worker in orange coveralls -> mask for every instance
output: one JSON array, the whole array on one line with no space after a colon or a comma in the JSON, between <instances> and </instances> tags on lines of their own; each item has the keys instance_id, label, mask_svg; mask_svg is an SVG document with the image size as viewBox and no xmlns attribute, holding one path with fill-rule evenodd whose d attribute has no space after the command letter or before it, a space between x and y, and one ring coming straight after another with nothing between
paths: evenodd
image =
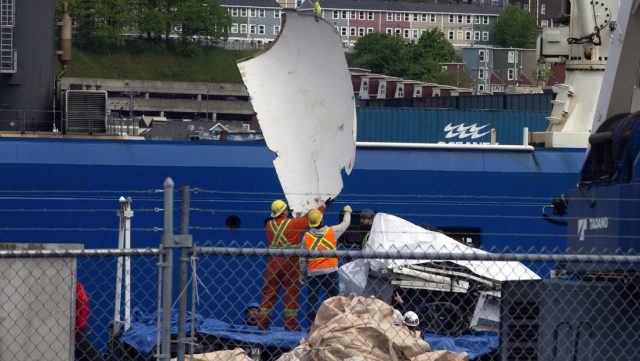
<instances>
[{"instance_id":1,"label":"worker in orange coveralls","mask_svg":"<svg viewBox=\"0 0 640 361\"><path fill-rule=\"evenodd\" d=\"M281 286L284 286L284 310L285 330L299 330L298 316L298 300L300 293L300 266L298 257L270 256L266 270L263 291L263 299L258 317L258 329L268 329L270 325L272 312ZM287 204L281 200L275 200L271 207L271 218L265 221L265 225L269 248L300 248L300 242L303 234L310 225L306 215L298 218L289 218L289 212ZM325 209L333 200L329 199L317 209L323 213Z\"/></svg>"}]
</instances>

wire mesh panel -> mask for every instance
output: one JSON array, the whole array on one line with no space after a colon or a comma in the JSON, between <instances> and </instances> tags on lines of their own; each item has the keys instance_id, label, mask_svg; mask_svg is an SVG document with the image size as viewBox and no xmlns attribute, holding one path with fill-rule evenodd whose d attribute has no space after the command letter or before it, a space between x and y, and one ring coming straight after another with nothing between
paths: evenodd
<instances>
[{"instance_id":1,"label":"wire mesh panel","mask_svg":"<svg viewBox=\"0 0 640 361\"><path fill-rule=\"evenodd\" d=\"M219 359L219 351L241 348L244 356L254 360L467 360L635 360L638 356L633 346L640 342L640 307L635 300L640 296L639 257L623 255L568 255L477 252L459 244L433 246L426 243L418 246L358 251L309 251L297 249L281 249L222 247L202 247L197 249L196 276L199 296L196 307L195 340L203 359ZM323 273L300 271L300 266L318 259L337 259L338 270ZM539 276L550 271L554 278Z\"/></svg>"},{"instance_id":2,"label":"wire mesh panel","mask_svg":"<svg viewBox=\"0 0 640 361\"><path fill-rule=\"evenodd\" d=\"M116 357L123 359L127 358L132 348L128 343L131 338L132 325L138 325L145 319L138 316L155 312L157 305L157 250L130 250L126 252L114 250L84 251L77 249L78 245L4 245L0 257L0 313L3 330L0 337L0 358L4 360L104 360ZM117 297L116 292L118 282L123 282ZM118 258L124 262L118 273Z\"/></svg>"}]
</instances>

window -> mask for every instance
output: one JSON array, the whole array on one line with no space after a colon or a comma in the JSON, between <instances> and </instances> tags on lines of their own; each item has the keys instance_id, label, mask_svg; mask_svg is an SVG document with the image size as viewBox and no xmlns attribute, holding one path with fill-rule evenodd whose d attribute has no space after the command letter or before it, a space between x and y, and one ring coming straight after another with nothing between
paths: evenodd
<instances>
[{"instance_id":1,"label":"window","mask_svg":"<svg viewBox=\"0 0 640 361\"><path fill-rule=\"evenodd\" d=\"M391 28L386 28L386 34L392 35L393 33L393 29Z\"/></svg>"},{"instance_id":2,"label":"window","mask_svg":"<svg viewBox=\"0 0 640 361\"><path fill-rule=\"evenodd\" d=\"M393 19L393 13L387 13L386 16L386 20L388 21L392 21Z\"/></svg>"},{"instance_id":3,"label":"window","mask_svg":"<svg viewBox=\"0 0 640 361\"><path fill-rule=\"evenodd\" d=\"M256 34L256 25L250 25L250 34Z\"/></svg>"},{"instance_id":4,"label":"window","mask_svg":"<svg viewBox=\"0 0 640 361\"><path fill-rule=\"evenodd\" d=\"M549 25L549 21L547 20L541 20L541 27L548 27Z\"/></svg>"},{"instance_id":5,"label":"window","mask_svg":"<svg viewBox=\"0 0 640 361\"><path fill-rule=\"evenodd\" d=\"M471 31L466 31L465 34L465 40L471 40Z\"/></svg>"},{"instance_id":6,"label":"window","mask_svg":"<svg viewBox=\"0 0 640 361\"><path fill-rule=\"evenodd\" d=\"M231 14L233 17L237 17L238 15L238 8L232 8L231 10Z\"/></svg>"},{"instance_id":7,"label":"window","mask_svg":"<svg viewBox=\"0 0 640 361\"><path fill-rule=\"evenodd\" d=\"M357 12L353 11L351 11L350 14L350 18L355 20L357 17Z\"/></svg>"},{"instance_id":8,"label":"window","mask_svg":"<svg viewBox=\"0 0 640 361\"><path fill-rule=\"evenodd\" d=\"M266 16L266 12L265 9L259 9L258 12L258 16L262 18L263 18Z\"/></svg>"},{"instance_id":9,"label":"window","mask_svg":"<svg viewBox=\"0 0 640 361\"><path fill-rule=\"evenodd\" d=\"M514 80L514 69L508 69L508 73L507 76L508 80Z\"/></svg>"},{"instance_id":10,"label":"window","mask_svg":"<svg viewBox=\"0 0 640 361\"><path fill-rule=\"evenodd\" d=\"M265 34L265 25L259 25L258 28L258 34L263 35Z\"/></svg>"},{"instance_id":11,"label":"window","mask_svg":"<svg viewBox=\"0 0 640 361\"><path fill-rule=\"evenodd\" d=\"M479 54L478 52L479 58L479 62L484 62L486 61L485 54L486 56L485 51L486 50L479 50Z\"/></svg>"},{"instance_id":12,"label":"window","mask_svg":"<svg viewBox=\"0 0 640 361\"><path fill-rule=\"evenodd\" d=\"M467 15L466 18L466 23L468 24L472 23L472 17L471 15Z\"/></svg>"},{"instance_id":13,"label":"window","mask_svg":"<svg viewBox=\"0 0 640 361\"><path fill-rule=\"evenodd\" d=\"M343 19L347 19L348 17L348 11L343 11L345 10L341 11L341 18Z\"/></svg>"},{"instance_id":14,"label":"window","mask_svg":"<svg viewBox=\"0 0 640 361\"><path fill-rule=\"evenodd\" d=\"M422 95L422 93L420 87L415 87L414 90L414 97L421 97Z\"/></svg>"},{"instance_id":15,"label":"window","mask_svg":"<svg viewBox=\"0 0 640 361\"><path fill-rule=\"evenodd\" d=\"M485 79L485 70L483 69L479 69L478 72L478 78L481 79Z\"/></svg>"},{"instance_id":16,"label":"window","mask_svg":"<svg viewBox=\"0 0 640 361\"><path fill-rule=\"evenodd\" d=\"M423 22L427 22L428 20L428 14L421 14L421 21Z\"/></svg>"},{"instance_id":17,"label":"window","mask_svg":"<svg viewBox=\"0 0 640 361\"><path fill-rule=\"evenodd\" d=\"M240 33L242 34L246 34L247 32L247 24L240 24Z\"/></svg>"},{"instance_id":18,"label":"window","mask_svg":"<svg viewBox=\"0 0 640 361\"><path fill-rule=\"evenodd\" d=\"M402 87L398 87L397 91L398 97L404 97L404 88Z\"/></svg>"},{"instance_id":19,"label":"window","mask_svg":"<svg viewBox=\"0 0 640 361\"><path fill-rule=\"evenodd\" d=\"M546 4L541 4L540 7L540 13L541 15L545 15L546 13Z\"/></svg>"},{"instance_id":20,"label":"window","mask_svg":"<svg viewBox=\"0 0 640 361\"><path fill-rule=\"evenodd\" d=\"M448 71L448 67L446 65L442 65L441 68L441 72L443 72L443 73Z\"/></svg>"},{"instance_id":21,"label":"window","mask_svg":"<svg viewBox=\"0 0 640 361\"><path fill-rule=\"evenodd\" d=\"M364 20L365 18L365 13L364 11L360 11L358 14L359 16L359 20Z\"/></svg>"},{"instance_id":22,"label":"window","mask_svg":"<svg viewBox=\"0 0 640 361\"><path fill-rule=\"evenodd\" d=\"M367 34L372 34L374 32L374 28L370 27L368 28L367 29Z\"/></svg>"},{"instance_id":23,"label":"window","mask_svg":"<svg viewBox=\"0 0 640 361\"><path fill-rule=\"evenodd\" d=\"M404 29L404 38L409 38L410 36L410 30L408 29Z\"/></svg>"},{"instance_id":24,"label":"window","mask_svg":"<svg viewBox=\"0 0 640 361\"><path fill-rule=\"evenodd\" d=\"M345 27L341 27L341 36L347 36L347 31L348 31L347 29L349 28Z\"/></svg>"},{"instance_id":25,"label":"window","mask_svg":"<svg viewBox=\"0 0 640 361\"><path fill-rule=\"evenodd\" d=\"M463 15L458 15L457 18L457 23L462 23L464 22L463 19L464 18Z\"/></svg>"},{"instance_id":26,"label":"window","mask_svg":"<svg viewBox=\"0 0 640 361\"><path fill-rule=\"evenodd\" d=\"M417 14L413 14L413 21L416 22L420 21L420 15L416 13Z\"/></svg>"},{"instance_id":27,"label":"window","mask_svg":"<svg viewBox=\"0 0 640 361\"><path fill-rule=\"evenodd\" d=\"M454 21L454 15L450 14L449 17L448 21L449 23L453 23Z\"/></svg>"},{"instance_id":28,"label":"window","mask_svg":"<svg viewBox=\"0 0 640 361\"><path fill-rule=\"evenodd\" d=\"M508 54L508 63L512 63L512 65L515 61L515 52L513 51L509 51Z\"/></svg>"},{"instance_id":29,"label":"window","mask_svg":"<svg viewBox=\"0 0 640 361\"><path fill-rule=\"evenodd\" d=\"M233 23L231 27L231 33L238 33L238 25L237 23Z\"/></svg>"},{"instance_id":30,"label":"window","mask_svg":"<svg viewBox=\"0 0 640 361\"><path fill-rule=\"evenodd\" d=\"M374 20L374 13L372 12L367 12L367 19L370 20Z\"/></svg>"},{"instance_id":31,"label":"window","mask_svg":"<svg viewBox=\"0 0 640 361\"><path fill-rule=\"evenodd\" d=\"M401 21L402 17L402 14L400 13L395 13L395 20L397 21Z\"/></svg>"},{"instance_id":32,"label":"window","mask_svg":"<svg viewBox=\"0 0 640 361\"><path fill-rule=\"evenodd\" d=\"M419 30L415 29L413 30L412 31L412 38L414 39L418 39L419 35Z\"/></svg>"},{"instance_id":33,"label":"window","mask_svg":"<svg viewBox=\"0 0 640 361\"><path fill-rule=\"evenodd\" d=\"M463 40L464 38L464 32L462 31L457 31L457 34L456 39L459 40Z\"/></svg>"},{"instance_id":34,"label":"window","mask_svg":"<svg viewBox=\"0 0 640 361\"><path fill-rule=\"evenodd\" d=\"M280 26L279 25L275 25L274 27L273 25L273 31L274 35L278 35L280 30Z\"/></svg>"},{"instance_id":35,"label":"window","mask_svg":"<svg viewBox=\"0 0 640 361\"><path fill-rule=\"evenodd\" d=\"M245 8L241 8L240 11L240 16L243 17L247 17L247 9Z\"/></svg>"},{"instance_id":36,"label":"window","mask_svg":"<svg viewBox=\"0 0 640 361\"><path fill-rule=\"evenodd\" d=\"M431 14L430 17L430 21L433 23L437 22L436 21L436 16L435 14Z\"/></svg>"},{"instance_id":37,"label":"window","mask_svg":"<svg viewBox=\"0 0 640 361\"><path fill-rule=\"evenodd\" d=\"M524 3L523 5L523 9L526 11L529 11L529 7L528 3Z\"/></svg>"},{"instance_id":38,"label":"window","mask_svg":"<svg viewBox=\"0 0 640 361\"><path fill-rule=\"evenodd\" d=\"M358 27L358 35L359 37L363 37L365 34L365 29L364 27L360 27L359 29Z\"/></svg>"},{"instance_id":39,"label":"window","mask_svg":"<svg viewBox=\"0 0 640 361\"><path fill-rule=\"evenodd\" d=\"M482 41L489 41L489 32L482 32Z\"/></svg>"},{"instance_id":40,"label":"window","mask_svg":"<svg viewBox=\"0 0 640 361\"><path fill-rule=\"evenodd\" d=\"M478 87L479 92L483 92L485 91L485 87L484 84L480 84Z\"/></svg>"},{"instance_id":41,"label":"window","mask_svg":"<svg viewBox=\"0 0 640 361\"><path fill-rule=\"evenodd\" d=\"M449 31L448 34L448 39L450 40L454 40L454 35L455 37L454 31Z\"/></svg>"},{"instance_id":42,"label":"window","mask_svg":"<svg viewBox=\"0 0 640 361\"><path fill-rule=\"evenodd\" d=\"M274 18L281 18L281 10L274 10Z\"/></svg>"},{"instance_id":43,"label":"window","mask_svg":"<svg viewBox=\"0 0 640 361\"><path fill-rule=\"evenodd\" d=\"M404 13L404 21L410 21L411 18L409 13Z\"/></svg>"},{"instance_id":44,"label":"window","mask_svg":"<svg viewBox=\"0 0 640 361\"><path fill-rule=\"evenodd\" d=\"M474 31L474 40L477 41L481 40L481 36L479 31Z\"/></svg>"},{"instance_id":45,"label":"window","mask_svg":"<svg viewBox=\"0 0 640 361\"><path fill-rule=\"evenodd\" d=\"M250 10L249 8L249 16L252 17L256 17L257 12L255 8L251 8Z\"/></svg>"},{"instance_id":46,"label":"window","mask_svg":"<svg viewBox=\"0 0 640 361\"><path fill-rule=\"evenodd\" d=\"M362 82L362 90L367 91L368 91L368 83L366 80Z\"/></svg>"},{"instance_id":47,"label":"window","mask_svg":"<svg viewBox=\"0 0 640 361\"><path fill-rule=\"evenodd\" d=\"M480 24L481 22L481 16L475 16L475 24Z\"/></svg>"},{"instance_id":48,"label":"window","mask_svg":"<svg viewBox=\"0 0 640 361\"><path fill-rule=\"evenodd\" d=\"M351 27L350 30L350 35L353 37L357 36L356 35L356 29L355 27Z\"/></svg>"},{"instance_id":49,"label":"window","mask_svg":"<svg viewBox=\"0 0 640 361\"><path fill-rule=\"evenodd\" d=\"M489 24L489 17L487 16L483 16L483 24Z\"/></svg>"},{"instance_id":50,"label":"window","mask_svg":"<svg viewBox=\"0 0 640 361\"><path fill-rule=\"evenodd\" d=\"M395 35L397 36L401 36L402 34L402 29L400 28L395 28Z\"/></svg>"},{"instance_id":51,"label":"window","mask_svg":"<svg viewBox=\"0 0 640 361\"><path fill-rule=\"evenodd\" d=\"M339 19L339 11L335 10L332 13L332 18L335 19Z\"/></svg>"},{"instance_id":52,"label":"window","mask_svg":"<svg viewBox=\"0 0 640 361\"><path fill-rule=\"evenodd\" d=\"M492 0L492 5L494 6L498 6L498 0Z\"/></svg>"}]
</instances>

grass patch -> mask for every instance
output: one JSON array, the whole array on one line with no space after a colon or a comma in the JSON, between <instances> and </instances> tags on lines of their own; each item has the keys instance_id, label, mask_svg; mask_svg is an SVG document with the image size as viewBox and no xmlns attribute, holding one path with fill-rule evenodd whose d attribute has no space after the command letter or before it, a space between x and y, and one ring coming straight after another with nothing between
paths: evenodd
<instances>
[{"instance_id":1,"label":"grass patch","mask_svg":"<svg viewBox=\"0 0 640 361\"><path fill-rule=\"evenodd\" d=\"M157 46L136 46L140 44L131 44L124 48L106 53L94 53L74 48L73 59L66 74L70 77L78 77L174 81L199 82L242 83L241 77L235 60L250 56L258 51L255 50L232 51L219 48L206 48L192 57L183 56L176 54L174 49Z\"/></svg>"}]
</instances>

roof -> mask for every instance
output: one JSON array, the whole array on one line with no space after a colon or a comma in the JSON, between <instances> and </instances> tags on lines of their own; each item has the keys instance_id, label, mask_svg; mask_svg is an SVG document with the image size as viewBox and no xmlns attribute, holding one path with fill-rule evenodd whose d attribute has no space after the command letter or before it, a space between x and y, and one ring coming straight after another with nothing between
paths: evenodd
<instances>
[{"instance_id":1,"label":"roof","mask_svg":"<svg viewBox=\"0 0 640 361\"><path fill-rule=\"evenodd\" d=\"M253 7L274 8L282 8L276 0L219 0L220 6L247 7Z\"/></svg>"},{"instance_id":2,"label":"roof","mask_svg":"<svg viewBox=\"0 0 640 361\"><path fill-rule=\"evenodd\" d=\"M321 8L326 9L355 10L370 10L421 13L419 12L434 13L444 13L493 15L497 16L501 13L502 8L496 6L471 4L445 3L413 3L396 1L380 0L320 0ZM308 9L313 7L313 1L306 0L299 9Z\"/></svg>"},{"instance_id":3,"label":"roof","mask_svg":"<svg viewBox=\"0 0 640 361\"><path fill-rule=\"evenodd\" d=\"M490 84L493 85L503 85L505 84L503 80L494 72L492 72L490 79Z\"/></svg>"},{"instance_id":4,"label":"roof","mask_svg":"<svg viewBox=\"0 0 640 361\"><path fill-rule=\"evenodd\" d=\"M520 85L533 86L534 84L532 80L524 74L522 72L518 80L518 84Z\"/></svg>"}]
</instances>

